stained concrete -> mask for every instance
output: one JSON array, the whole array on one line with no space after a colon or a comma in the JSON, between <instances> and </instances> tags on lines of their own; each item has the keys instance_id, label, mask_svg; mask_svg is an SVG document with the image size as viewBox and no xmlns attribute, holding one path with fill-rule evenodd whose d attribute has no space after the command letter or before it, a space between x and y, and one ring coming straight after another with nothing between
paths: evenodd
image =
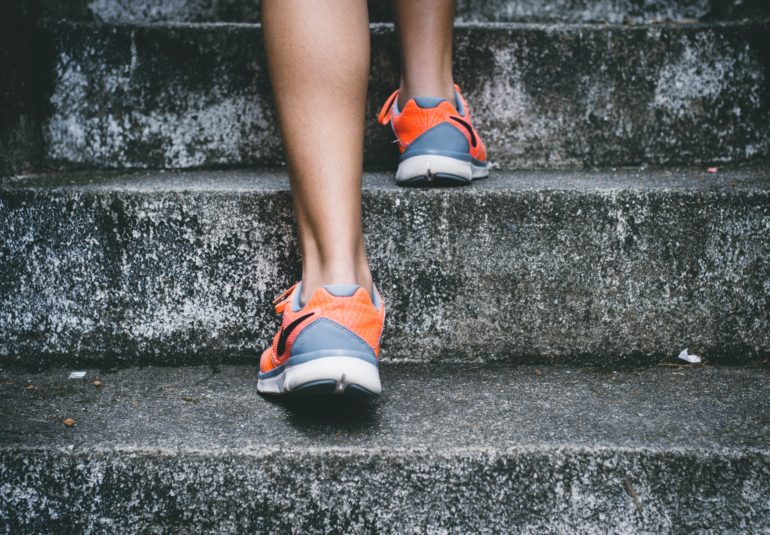
<instances>
[{"instance_id":1,"label":"stained concrete","mask_svg":"<svg viewBox=\"0 0 770 535\"><path fill-rule=\"evenodd\" d=\"M577 172L493 172L491 178L464 189L419 191L396 188L389 173L364 175L364 229L373 271L388 308L383 346L383 360L474 362L559 362L613 366L652 364L687 347L713 362L742 363L758 361L770 355L770 176L766 167L727 170L632 170ZM299 262L286 172L223 171L215 172L51 175L3 181L0 193L0 317L2 360L28 365L87 362L109 365L252 361L277 329L270 300L299 277Z\"/></svg>"},{"instance_id":2,"label":"stained concrete","mask_svg":"<svg viewBox=\"0 0 770 535\"><path fill-rule=\"evenodd\" d=\"M603 372L565 368L383 365L384 396L377 402L310 400L270 401L256 395L254 367L144 368L116 372L89 370L85 379L68 380L69 369L54 369L42 374L0 370L0 516L6 532L42 533L89 530L128 533L194 532L327 533L603 533L762 532L770 523L770 423L764 410L770 391L768 367L750 369L695 367ZM76 420L73 428L62 424L67 417Z\"/></svg>"},{"instance_id":3,"label":"stained concrete","mask_svg":"<svg viewBox=\"0 0 770 535\"><path fill-rule=\"evenodd\" d=\"M548 21L557 22L607 22L611 23L713 18L740 18L770 14L770 7L760 0L507 0L459 0L456 4L456 18L457 22L478 21L519 22ZM259 18L259 0L69 0L65 3L58 0L42 0L44 15L53 18L63 17L82 20L93 20L105 22L257 22ZM371 21L393 21L388 0L368 0Z\"/></svg>"},{"instance_id":4,"label":"stained concrete","mask_svg":"<svg viewBox=\"0 0 770 535\"><path fill-rule=\"evenodd\" d=\"M691 165L700 162L746 161L770 155L770 21L644 26L488 24L459 25L455 33L455 76L465 92L493 163L516 167L556 168L623 165L643 163ZM69 167L160 168L281 164L283 160L258 25L228 24L92 25L66 22L44 26L41 47L41 79L46 80L41 105L44 112L43 132L48 165ZM372 74L369 85L365 158L368 168L392 167L397 155L390 130L374 124L377 110L397 83L398 46L390 25L372 26Z\"/></svg>"}]
</instances>

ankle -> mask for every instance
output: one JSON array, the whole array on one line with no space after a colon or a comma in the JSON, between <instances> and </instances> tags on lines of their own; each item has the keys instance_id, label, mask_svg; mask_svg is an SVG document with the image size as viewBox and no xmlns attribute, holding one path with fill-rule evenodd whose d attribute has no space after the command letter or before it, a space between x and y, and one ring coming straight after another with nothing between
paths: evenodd
<instances>
[{"instance_id":1,"label":"ankle","mask_svg":"<svg viewBox=\"0 0 770 535\"><path fill-rule=\"evenodd\" d=\"M404 107L409 99L416 97L426 97L443 98L454 105L455 97L454 83L450 75L448 78L422 81L418 83L409 83L404 80L402 80L399 90L398 104L400 108Z\"/></svg>"},{"instance_id":2,"label":"ankle","mask_svg":"<svg viewBox=\"0 0 770 535\"><path fill-rule=\"evenodd\" d=\"M302 277L302 293L300 297L302 303L306 303L310 298L315 290L321 286L333 284L354 284L362 287L371 295L373 295L373 283L371 273L368 266L365 262L363 265L355 265L343 267L332 267L328 266L324 267L319 266L315 268L312 266L304 267Z\"/></svg>"}]
</instances>

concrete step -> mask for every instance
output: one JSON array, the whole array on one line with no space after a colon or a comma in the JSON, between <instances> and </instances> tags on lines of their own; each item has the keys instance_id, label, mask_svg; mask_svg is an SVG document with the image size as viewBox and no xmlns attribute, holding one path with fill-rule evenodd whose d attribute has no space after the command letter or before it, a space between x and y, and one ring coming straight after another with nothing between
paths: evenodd
<instances>
[{"instance_id":1,"label":"concrete step","mask_svg":"<svg viewBox=\"0 0 770 535\"><path fill-rule=\"evenodd\" d=\"M383 355L384 360L475 362L557 362L610 365L653 364L688 347L715 363L753 362L770 354L770 167L709 172L694 170L493 172L492 177L465 189L417 191L394 187L391 173L364 175L364 229L375 278L388 306ZM272 337L277 327L270 300L300 276L287 176L283 170L126 174L80 173L22 178L0 182L0 324L0 354L5 362L113 364L238 362L251 361Z\"/></svg>"},{"instance_id":2,"label":"concrete step","mask_svg":"<svg viewBox=\"0 0 770 535\"><path fill-rule=\"evenodd\" d=\"M458 26L456 34L456 79L463 87L494 163L521 168L632 165L640 163L692 165L701 162L742 161L770 155L770 65L766 52L770 47L770 20L756 22L647 26L485 24ZM44 27L39 42L44 158L52 166L119 168L188 168L205 166L276 165L283 161L258 25L100 25L65 22ZM391 26L375 24L365 157L368 168L391 167L397 155L390 130L375 124L375 113L397 83L397 47Z\"/></svg>"},{"instance_id":3,"label":"concrete step","mask_svg":"<svg viewBox=\"0 0 770 535\"><path fill-rule=\"evenodd\" d=\"M765 411L770 390L769 368L658 368L613 373L564 368L433 367L384 365L384 397L370 404L325 400L268 401L256 395L254 367L128 369L114 373L89 370L86 379L68 380L69 369L54 369L42 374L1 371L0 398L4 411L0 426L0 521L10 533L399 533L762 533L770 523L770 422ZM62 424L67 417L76 420L73 428Z\"/></svg>"},{"instance_id":4,"label":"concrete step","mask_svg":"<svg viewBox=\"0 0 770 535\"><path fill-rule=\"evenodd\" d=\"M456 10L456 17L459 22L480 21L511 22L556 21L561 22L610 22L668 20L715 18L743 18L770 14L770 6L762 0L505 0L458 0ZM42 0L42 12L46 17L115 22L257 22L259 18L259 0L69 0L65 2L58 0ZM392 21L389 2L384 0L369 0L370 19L374 21Z\"/></svg>"}]
</instances>

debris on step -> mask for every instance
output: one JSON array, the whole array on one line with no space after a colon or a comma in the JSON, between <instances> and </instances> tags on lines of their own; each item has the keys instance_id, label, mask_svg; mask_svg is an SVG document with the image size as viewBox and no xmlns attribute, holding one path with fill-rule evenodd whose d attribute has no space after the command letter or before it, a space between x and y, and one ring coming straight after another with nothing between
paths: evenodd
<instances>
[{"instance_id":1,"label":"debris on step","mask_svg":"<svg viewBox=\"0 0 770 535\"><path fill-rule=\"evenodd\" d=\"M697 364L702 362L702 358L700 356L688 353L688 348L686 348L680 352L677 359L683 360L690 363Z\"/></svg>"},{"instance_id":2,"label":"debris on step","mask_svg":"<svg viewBox=\"0 0 770 535\"><path fill-rule=\"evenodd\" d=\"M643 512L643 505L639 496L630 479L627 477L624 481L624 486L627 493L633 498L636 508L639 513Z\"/></svg>"},{"instance_id":3,"label":"debris on step","mask_svg":"<svg viewBox=\"0 0 770 535\"><path fill-rule=\"evenodd\" d=\"M716 167L709 167L707 170L708 173L713 174L717 173L718 172L718 168Z\"/></svg>"},{"instance_id":4,"label":"debris on step","mask_svg":"<svg viewBox=\"0 0 770 535\"><path fill-rule=\"evenodd\" d=\"M81 379L85 377L86 373L86 371L71 371L69 375L69 379Z\"/></svg>"},{"instance_id":5,"label":"debris on step","mask_svg":"<svg viewBox=\"0 0 770 535\"><path fill-rule=\"evenodd\" d=\"M73 427L76 425L76 421L72 418L66 418L63 422L65 426L69 427Z\"/></svg>"}]
</instances>

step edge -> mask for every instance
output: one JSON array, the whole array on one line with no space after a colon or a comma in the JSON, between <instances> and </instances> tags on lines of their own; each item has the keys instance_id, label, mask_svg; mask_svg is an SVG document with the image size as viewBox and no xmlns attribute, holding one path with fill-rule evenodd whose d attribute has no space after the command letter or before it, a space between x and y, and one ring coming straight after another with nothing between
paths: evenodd
<instances>
[{"instance_id":1,"label":"step edge","mask_svg":"<svg viewBox=\"0 0 770 535\"><path fill-rule=\"evenodd\" d=\"M725 445L702 446L615 446L604 443L574 445L531 443L503 447L485 446L434 447L362 446L268 446L257 444L253 446L212 448L188 448L184 447L115 445L111 446L98 445L94 446L85 445L72 448L61 446L29 446L21 444L0 445L0 458L5 455L33 454L60 455L75 457L114 455L174 457L181 455L208 457L220 457L236 455L246 457L265 457L295 455L326 457L330 456L349 457L378 455L384 457L400 457L405 455L417 457L447 457L488 456L505 457L553 455L563 454L582 455L620 454L627 455L674 455L682 457L697 456L701 457L738 458L760 455L770 460L770 443L766 447Z\"/></svg>"},{"instance_id":2,"label":"step edge","mask_svg":"<svg viewBox=\"0 0 770 535\"><path fill-rule=\"evenodd\" d=\"M643 22L631 25L619 23L591 22L455 22L454 30L465 31L481 30L501 32L514 31L540 31L553 32L562 30L571 31L593 31L622 30L626 31L671 30L744 29L752 27L770 26L770 15L765 18L732 20L700 21L687 21ZM131 21L104 22L96 21L83 21L64 19L43 18L38 21L38 26L47 29L65 28L98 30L103 29L122 29L126 30L149 29L167 29L220 30L224 28L261 30L262 22L161 22ZM395 32L395 24L388 22L369 23L369 30L376 34L391 33Z\"/></svg>"}]
</instances>

